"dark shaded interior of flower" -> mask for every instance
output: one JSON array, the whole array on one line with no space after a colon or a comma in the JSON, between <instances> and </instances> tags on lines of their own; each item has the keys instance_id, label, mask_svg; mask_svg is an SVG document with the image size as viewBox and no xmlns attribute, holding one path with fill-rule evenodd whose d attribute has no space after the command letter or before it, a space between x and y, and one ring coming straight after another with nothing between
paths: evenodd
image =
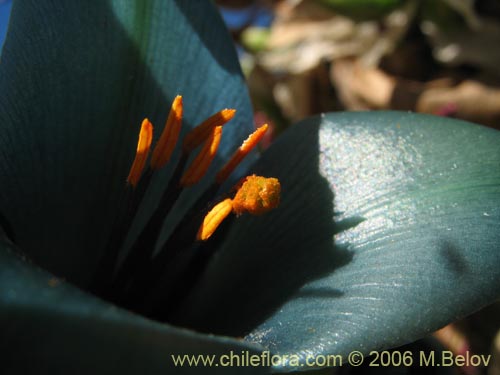
<instances>
[{"instance_id":1,"label":"dark shaded interior of flower","mask_svg":"<svg viewBox=\"0 0 500 375\"><path fill-rule=\"evenodd\" d=\"M183 108L181 96L176 96L162 133L152 151L153 126L147 118L143 121L138 139L136 156L130 170L108 243L92 281L90 288L91 292L118 305L157 320L166 321L175 313L175 309L196 283L215 251L218 241L224 234L224 226L231 213L238 216L246 213L260 215L277 207L280 200L280 184L277 179L258 176L246 176L230 191L221 196L217 196L220 187L246 155L257 145L267 131L267 125L262 126L249 136L217 174L213 183L198 199L178 224L167 241L156 251L163 223L185 187L196 184L203 178L216 154L221 137L223 125L233 118L235 110L225 109L215 114L190 131L182 142L178 142L182 121ZM130 248L125 248L125 241L154 174L168 164L176 146L182 147L181 156L156 208Z\"/></svg>"},{"instance_id":2,"label":"dark shaded interior of flower","mask_svg":"<svg viewBox=\"0 0 500 375\"><path fill-rule=\"evenodd\" d=\"M3 232L8 239L12 242L15 242L15 237L14 232L10 223L4 215L0 211L0 228L1 234Z\"/></svg>"}]
</instances>

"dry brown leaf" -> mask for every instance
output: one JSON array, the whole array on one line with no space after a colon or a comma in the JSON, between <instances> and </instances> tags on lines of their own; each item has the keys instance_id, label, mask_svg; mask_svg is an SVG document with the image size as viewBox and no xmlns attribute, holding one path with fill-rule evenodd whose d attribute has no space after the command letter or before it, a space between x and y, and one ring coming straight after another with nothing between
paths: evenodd
<instances>
[{"instance_id":1,"label":"dry brown leaf","mask_svg":"<svg viewBox=\"0 0 500 375\"><path fill-rule=\"evenodd\" d=\"M350 60L338 60L332 65L331 74L331 80L339 98L347 110L355 110L386 109L390 108L391 100L394 90L396 84L395 79L376 68L366 68L357 62Z\"/></svg>"},{"instance_id":2,"label":"dry brown leaf","mask_svg":"<svg viewBox=\"0 0 500 375\"><path fill-rule=\"evenodd\" d=\"M416 105L416 110L420 112L437 114L443 107L452 105L455 109L454 116L466 120L495 127L500 129L500 89L489 87L478 82L467 80L455 87L445 88L432 88L424 91L419 98Z\"/></svg>"}]
</instances>

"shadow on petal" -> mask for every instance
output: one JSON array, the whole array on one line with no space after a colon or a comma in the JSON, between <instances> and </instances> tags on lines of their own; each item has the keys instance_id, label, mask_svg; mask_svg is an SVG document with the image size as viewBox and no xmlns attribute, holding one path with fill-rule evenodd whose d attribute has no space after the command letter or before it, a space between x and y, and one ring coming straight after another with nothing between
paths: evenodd
<instances>
[{"instance_id":1,"label":"shadow on petal","mask_svg":"<svg viewBox=\"0 0 500 375\"><path fill-rule=\"evenodd\" d=\"M107 303L86 293L16 256L18 250L3 237L0 229L0 330L2 334L0 342L2 357L0 367L3 374L168 374L172 373L193 374L200 373L200 367L176 363L178 357L181 363L184 355L195 357L203 355L217 360L231 351L238 353L246 351L252 355L259 355L260 348L235 339L203 335L149 320ZM268 372L265 366L242 366L237 373L263 374ZM203 373L235 373L228 366L226 371L216 366L206 366Z\"/></svg>"},{"instance_id":2,"label":"shadow on petal","mask_svg":"<svg viewBox=\"0 0 500 375\"><path fill-rule=\"evenodd\" d=\"M311 296L326 296L332 299L341 296L342 292L334 288L314 288L300 289L306 284L330 274L351 261L352 253L344 246L335 246L334 235L360 223L362 218L349 218L335 224L334 196L331 188L319 168L318 118L316 122L300 128L293 136L301 141L294 143L295 149L290 150L288 143L279 141L265 154L251 172L259 175L276 177L281 181L282 193L280 207L265 215L253 217L244 215L235 219L219 252L215 255L206 272L192 294L186 300L183 308L178 312L175 322L206 331L231 335L244 335L278 309L283 303L291 298L307 298Z\"/></svg>"},{"instance_id":3,"label":"shadow on petal","mask_svg":"<svg viewBox=\"0 0 500 375\"><path fill-rule=\"evenodd\" d=\"M276 370L300 370L311 354L335 354L346 355L356 349L364 353L398 346L415 340L499 298L500 286L499 260L500 187L499 150L500 132L469 123L440 117L402 112L363 112L359 113L335 113L305 120L295 126L267 151L255 167L255 173L280 177L284 201L279 209L263 217L243 217L236 219L221 249L179 314L178 320L187 325L190 318L198 329L244 335L255 324L244 340L260 344L273 353L299 355L300 364L280 363Z\"/></svg>"},{"instance_id":4,"label":"shadow on petal","mask_svg":"<svg viewBox=\"0 0 500 375\"><path fill-rule=\"evenodd\" d=\"M437 249L438 247L440 255L443 259L443 263L450 272L456 274L458 278L462 274L466 274L471 270L468 270L468 265L466 261L463 256L464 250L459 248L456 244L449 240L444 239L438 242Z\"/></svg>"}]
</instances>

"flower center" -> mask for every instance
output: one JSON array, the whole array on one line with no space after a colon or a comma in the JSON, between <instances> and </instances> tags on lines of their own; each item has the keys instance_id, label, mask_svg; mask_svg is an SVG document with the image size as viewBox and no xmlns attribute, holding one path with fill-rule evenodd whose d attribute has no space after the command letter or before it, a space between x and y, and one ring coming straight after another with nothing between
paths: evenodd
<instances>
[{"instance_id":1,"label":"flower center","mask_svg":"<svg viewBox=\"0 0 500 375\"><path fill-rule=\"evenodd\" d=\"M215 180L194 204L156 254L155 253L163 222L184 188L196 184L203 178L216 154L222 135L223 126L233 118L236 111L232 109L221 110L190 131L183 140L181 156L168 185L165 189L158 205L122 261L118 262L127 235L154 174L168 163L177 145L182 123L183 108L181 95L174 99L163 131L153 150L147 166L153 137L153 126L147 118L141 124L136 155L127 178L127 184L107 246L95 274L91 289L96 294L129 309L160 320L168 320L169 315L175 312L175 306L187 295L198 280L215 251L217 239L212 237L232 211L238 216L244 213L259 215L276 208L280 199L280 182L275 178L267 178L253 175L242 179L234 188L235 193L233 199L227 196L217 199L216 194L220 187L244 158L260 142L267 130L267 125L263 125L248 137L216 175ZM201 148L190 165L186 167L189 157L197 148ZM225 232L223 227L217 232Z\"/></svg>"}]
</instances>

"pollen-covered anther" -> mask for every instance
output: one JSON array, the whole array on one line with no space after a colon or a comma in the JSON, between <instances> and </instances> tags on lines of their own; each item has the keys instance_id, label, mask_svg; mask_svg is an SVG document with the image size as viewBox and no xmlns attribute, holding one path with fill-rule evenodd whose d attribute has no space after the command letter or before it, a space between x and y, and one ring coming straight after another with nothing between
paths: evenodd
<instances>
[{"instance_id":1,"label":"pollen-covered anther","mask_svg":"<svg viewBox=\"0 0 500 375\"><path fill-rule=\"evenodd\" d=\"M279 205L280 199L281 186L279 180L276 178L269 178L253 175L251 176L247 176L239 188L233 200L233 210L238 216L245 212L255 215L259 215L267 212L275 208Z\"/></svg>"},{"instance_id":2,"label":"pollen-covered anther","mask_svg":"<svg viewBox=\"0 0 500 375\"><path fill-rule=\"evenodd\" d=\"M223 109L210 117L197 126L189 132L186 136L183 141L183 150L185 153L189 153L204 142L208 138L215 127L224 125L232 119L236 113L236 109Z\"/></svg>"},{"instance_id":3,"label":"pollen-covered anther","mask_svg":"<svg viewBox=\"0 0 500 375\"><path fill-rule=\"evenodd\" d=\"M238 165L250 152L260 141L264 136L268 128L268 124L264 124L252 133L243 143L236 151L232 156L230 160L226 163L216 175L216 182L221 185Z\"/></svg>"},{"instance_id":4,"label":"pollen-covered anther","mask_svg":"<svg viewBox=\"0 0 500 375\"><path fill-rule=\"evenodd\" d=\"M277 178L269 178L253 175L245 177L239 185L234 199L228 198L214 206L205 217L198 231L197 240L201 241L205 241L214 233L217 228L232 210L238 216L246 212L255 215L263 214L279 206L281 189L280 183Z\"/></svg>"},{"instance_id":5,"label":"pollen-covered anther","mask_svg":"<svg viewBox=\"0 0 500 375\"><path fill-rule=\"evenodd\" d=\"M211 130L211 133L204 145L189 167L181 178L180 185L186 187L198 183L207 171L212 161L216 154L221 139L222 131L222 126L217 126Z\"/></svg>"},{"instance_id":6,"label":"pollen-covered anther","mask_svg":"<svg viewBox=\"0 0 500 375\"><path fill-rule=\"evenodd\" d=\"M157 170L164 166L169 160L174 150L178 140L181 127L182 124L183 108L182 96L178 95L173 102L163 131L158 141L157 142L153 151L150 163L151 169Z\"/></svg>"},{"instance_id":7,"label":"pollen-covered anther","mask_svg":"<svg viewBox=\"0 0 500 375\"><path fill-rule=\"evenodd\" d=\"M201 225L197 234L197 240L205 241L214 233L217 228L227 216L231 213L232 209L232 200L228 198L214 206L205 217Z\"/></svg>"},{"instance_id":8,"label":"pollen-covered anther","mask_svg":"<svg viewBox=\"0 0 500 375\"><path fill-rule=\"evenodd\" d=\"M151 123L148 119L144 119L141 125L137 147L136 155L127 178L127 182L135 188L138 183L144 168L150 149L153 136L153 127Z\"/></svg>"}]
</instances>

